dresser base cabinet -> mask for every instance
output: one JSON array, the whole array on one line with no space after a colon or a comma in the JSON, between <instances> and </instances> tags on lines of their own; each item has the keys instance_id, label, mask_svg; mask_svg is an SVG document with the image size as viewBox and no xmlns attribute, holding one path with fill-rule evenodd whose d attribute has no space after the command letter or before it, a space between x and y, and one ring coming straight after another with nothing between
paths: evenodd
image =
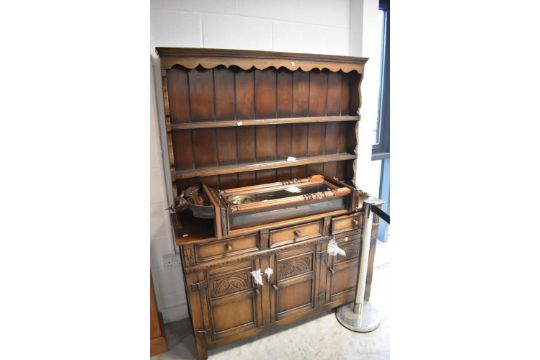
<instances>
[{"instance_id":1,"label":"dresser base cabinet","mask_svg":"<svg viewBox=\"0 0 540 360\"><path fill-rule=\"evenodd\" d=\"M195 338L198 359L206 359L208 349L254 336L268 329L298 321L322 314L354 300L358 270L358 260L361 252L360 229L343 232L336 236L330 234L331 217L321 218L322 232L319 236L296 242L292 241L274 248L269 247L272 231L282 232L299 227L297 225L272 230L264 229L259 231L260 244L262 248L238 255L233 254L229 256L225 253L219 258L184 267L186 288ZM330 238L335 238L339 246L346 251L346 255L331 256L326 252ZM184 263L190 263L190 255L197 244L180 245ZM257 285L250 273L259 269L263 272L263 285ZM375 242L370 249L370 266L372 270L375 248ZM377 218L372 233L372 239L376 239L378 224ZM366 293L366 300L369 300L370 276ZM264 272L268 268L273 270L269 278ZM232 241L237 239L231 238L220 242Z\"/></svg>"},{"instance_id":2,"label":"dresser base cabinet","mask_svg":"<svg viewBox=\"0 0 540 360\"><path fill-rule=\"evenodd\" d=\"M171 200L171 221L181 256L188 305L198 359L206 359L208 349L254 336L269 329L315 317L354 300L359 258L361 251L360 241L362 202L369 195L355 187L359 109L361 104L360 87L367 58L258 51L180 48L156 48L160 61L163 102L162 143L168 150L164 154ZM369 298L378 219L375 215L365 297ZM346 252L346 256L330 256L327 252L328 244L333 238ZM252 273L258 271L262 276L256 280Z\"/></svg>"}]
</instances>

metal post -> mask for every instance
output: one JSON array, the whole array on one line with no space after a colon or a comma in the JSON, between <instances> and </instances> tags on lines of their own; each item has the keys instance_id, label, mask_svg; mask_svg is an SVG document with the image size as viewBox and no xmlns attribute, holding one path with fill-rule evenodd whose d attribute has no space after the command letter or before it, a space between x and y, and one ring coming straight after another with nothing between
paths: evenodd
<instances>
[{"instance_id":1,"label":"metal post","mask_svg":"<svg viewBox=\"0 0 540 360\"><path fill-rule=\"evenodd\" d=\"M364 199L363 206L364 213L363 218L362 240L357 283L357 290L354 303L347 304L339 307L336 313L337 320L345 327L356 332L369 332L374 330L379 326L380 322L378 312L375 307L368 302L364 301L370 248L372 224L373 218L371 208L375 203L372 198Z\"/></svg>"}]
</instances>

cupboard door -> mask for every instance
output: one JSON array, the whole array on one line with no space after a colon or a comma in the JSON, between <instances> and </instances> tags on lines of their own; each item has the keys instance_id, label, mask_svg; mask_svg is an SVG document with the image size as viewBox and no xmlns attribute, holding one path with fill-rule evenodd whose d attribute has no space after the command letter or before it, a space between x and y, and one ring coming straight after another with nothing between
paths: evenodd
<instances>
[{"instance_id":1,"label":"cupboard door","mask_svg":"<svg viewBox=\"0 0 540 360\"><path fill-rule=\"evenodd\" d=\"M258 268L258 259L248 259L230 264L214 267L207 271L207 287L206 292L208 308L208 327L211 331L207 340L210 342L234 336L248 329L257 327L262 324L261 313L261 293L260 288L253 280L250 272Z\"/></svg>"},{"instance_id":2,"label":"cupboard door","mask_svg":"<svg viewBox=\"0 0 540 360\"><path fill-rule=\"evenodd\" d=\"M347 236L337 240L338 246L346 252L345 256L340 255L334 256L327 256L326 263L331 264L328 268L327 297L327 302L333 302L335 301L344 302L353 301L355 294L357 277L358 275L358 265L361 248L360 239L360 234L354 234L354 236Z\"/></svg>"},{"instance_id":3,"label":"cupboard door","mask_svg":"<svg viewBox=\"0 0 540 360\"><path fill-rule=\"evenodd\" d=\"M282 319L292 316L298 316L313 311L316 306L316 296L318 289L317 272L319 263L317 256L317 244L312 244L278 252L271 256L270 262L274 272L273 280L270 281L270 288L271 294L270 298L271 314L272 320L276 321Z\"/></svg>"}]
</instances>

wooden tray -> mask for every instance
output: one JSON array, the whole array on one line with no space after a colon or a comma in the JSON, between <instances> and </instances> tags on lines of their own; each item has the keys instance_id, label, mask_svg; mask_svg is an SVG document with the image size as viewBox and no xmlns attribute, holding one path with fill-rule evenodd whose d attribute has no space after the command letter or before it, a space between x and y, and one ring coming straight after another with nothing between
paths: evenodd
<instances>
[{"instance_id":1,"label":"wooden tray","mask_svg":"<svg viewBox=\"0 0 540 360\"><path fill-rule=\"evenodd\" d=\"M223 190L213 190L212 192L216 201L222 209L222 229L225 234L230 230L275 221L343 209L350 209L352 202L353 190L345 185L337 184L321 175L314 175L308 178L297 179L258 185L248 186Z\"/></svg>"}]
</instances>

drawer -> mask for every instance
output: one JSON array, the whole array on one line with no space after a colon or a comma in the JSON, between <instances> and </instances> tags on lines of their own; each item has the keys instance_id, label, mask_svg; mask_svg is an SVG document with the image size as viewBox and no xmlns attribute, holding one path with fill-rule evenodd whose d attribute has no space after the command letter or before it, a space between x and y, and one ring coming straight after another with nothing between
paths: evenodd
<instances>
[{"instance_id":1,"label":"drawer","mask_svg":"<svg viewBox=\"0 0 540 360\"><path fill-rule=\"evenodd\" d=\"M332 219L331 232L333 235L338 234L350 231L357 230L361 229L362 221L362 213L355 213L357 214L348 215L337 217Z\"/></svg>"},{"instance_id":2,"label":"drawer","mask_svg":"<svg viewBox=\"0 0 540 360\"><path fill-rule=\"evenodd\" d=\"M313 222L280 229L270 231L270 247L274 247L309 239L316 237L322 236L323 230L323 220Z\"/></svg>"},{"instance_id":3,"label":"drawer","mask_svg":"<svg viewBox=\"0 0 540 360\"><path fill-rule=\"evenodd\" d=\"M209 243L200 245L195 245L195 250L197 262L204 261L241 253L259 250L260 246L259 238L258 234L254 234L225 240L213 241Z\"/></svg>"}]
</instances>

